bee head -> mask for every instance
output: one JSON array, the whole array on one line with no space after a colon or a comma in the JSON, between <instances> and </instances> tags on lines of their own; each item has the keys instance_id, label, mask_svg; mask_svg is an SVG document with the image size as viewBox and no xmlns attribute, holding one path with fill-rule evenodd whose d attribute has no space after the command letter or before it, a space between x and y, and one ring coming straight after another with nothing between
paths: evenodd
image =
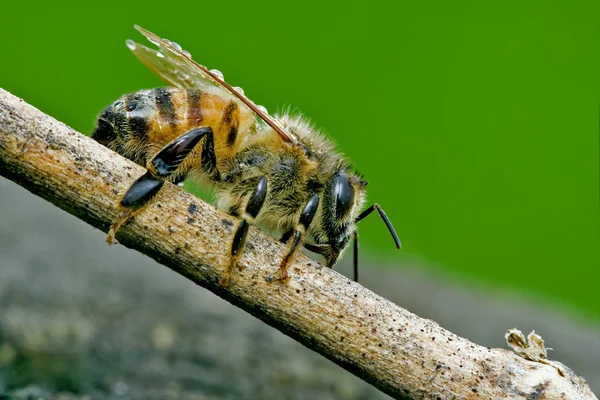
<instances>
[{"instance_id":1,"label":"bee head","mask_svg":"<svg viewBox=\"0 0 600 400\"><path fill-rule=\"evenodd\" d=\"M323 224L322 225L324 237L320 238L321 244L325 244L329 247L324 255L327 261L327 265L332 268L348 244L355 231L355 220L364 203L365 199L367 181L362 180L357 176L342 169L335 172L328 181L323 194L322 215Z\"/></svg>"}]
</instances>

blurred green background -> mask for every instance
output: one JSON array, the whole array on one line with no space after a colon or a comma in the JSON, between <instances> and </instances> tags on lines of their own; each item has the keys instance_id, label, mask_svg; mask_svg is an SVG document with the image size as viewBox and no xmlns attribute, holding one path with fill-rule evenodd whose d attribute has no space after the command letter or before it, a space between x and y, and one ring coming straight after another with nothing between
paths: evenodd
<instances>
[{"instance_id":1,"label":"blurred green background","mask_svg":"<svg viewBox=\"0 0 600 400\"><path fill-rule=\"evenodd\" d=\"M50 2L10 2L2 5L3 48L0 57L0 86L82 132L90 133L100 110L124 93L161 85L160 81L131 55L124 42L126 38L143 39L132 27L135 23L181 44L202 64L222 70L228 83L242 86L251 99L273 111L289 104L306 113L339 144L369 181L369 200L381 203L395 225L405 247L398 254L381 221L374 217L361 223L362 254L389 259L416 256L463 277L478 279L527 293L543 294L575 307L600 322L600 246L598 113L600 100L600 2L589 0L569 2L537 1L474 2L468 1L330 3L312 0L301 3L235 1L221 2L146 2L104 2L93 5Z\"/></svg>"}]
</instances>

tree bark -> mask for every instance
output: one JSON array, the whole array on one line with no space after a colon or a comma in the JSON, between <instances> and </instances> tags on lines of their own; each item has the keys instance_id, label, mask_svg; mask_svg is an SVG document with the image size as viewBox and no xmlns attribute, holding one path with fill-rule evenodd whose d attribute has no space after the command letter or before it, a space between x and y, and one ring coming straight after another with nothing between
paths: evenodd
<instances>
[{"instance_id":1,"label":"tree bark","mask_svg":"<svg viewBox=\"0 0 600 400\"><path fill-rule=\"evenodd\" d=\"M291 278L286 284L275 280L284 246L271 237L251 228L245 252L229 286L224 288L217 283L227 265L229 246L237 220L173 185L167 183L153 202L119 231L117 238L120 243L145 254L250 313L394 397L400 399L596 399L584 380L560 363L542 358L532 361L509 350L485 348L447 331L433 321L421 318L382 298L360 285L300 254L290 268ZM0 89L0 174L14 181L86 222L106 232L115 214L116 201L135 179L145 173L144 169Z\"/></svg>"}]
</instances>

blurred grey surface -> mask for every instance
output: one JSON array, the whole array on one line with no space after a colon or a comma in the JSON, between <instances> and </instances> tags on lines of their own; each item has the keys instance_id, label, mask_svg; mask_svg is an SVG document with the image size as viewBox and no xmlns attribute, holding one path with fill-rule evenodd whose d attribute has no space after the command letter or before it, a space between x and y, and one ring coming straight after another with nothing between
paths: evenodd
<instances>
[{"instance_id":1,"label":"blurred grey surface","mask_svg":"<svg viewBox=\"0 0 600 400\"><path fill-rule=\"evenodd\" d=\"M0 178L0 398L95 399L383 399L390 398L332 363L200 287L144 256L121 246L107 247L104 234L5 179ZM594 392L600 392L600 326L546 300L524 297L449 277L418 261L402 259L394 268L362 269L361 282L367 287L424 318L432 319L454 332L484 346L505 348L504 331L516 327L526 333L535 329L553 350L548 357L561 361L587 380ZM349 275L348 261L340 266L341 272Z\"/></svg>"}]
</instances>

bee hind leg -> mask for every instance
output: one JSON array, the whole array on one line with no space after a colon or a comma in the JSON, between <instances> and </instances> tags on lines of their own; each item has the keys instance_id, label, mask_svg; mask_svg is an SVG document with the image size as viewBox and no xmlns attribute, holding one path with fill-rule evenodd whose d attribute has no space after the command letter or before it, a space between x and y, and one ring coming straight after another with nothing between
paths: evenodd
<instances>
[{"instance_id":1,"label":"bee hind leg","mask_svg":"<svg viewBox=\"0 0 600 400\"><path fill-rule=\"evenodd\" d=\"M252 193L249 199L245 209L241 216L242 219L236 230L231 246L230 253L230 259L228 267L220 279L220 285L225 286L230 283L231 276L236 267L244 247L250 223L256 218L262 207L266 198L267 190L267 180L263 175L259 180Z\"/></svg>"},{"instance_id":2,"label":"bee hind leg","mask_svg":"<svg viewBox=\"0 0 600 400\"><path fill-rule=\"evenodd\" d=\"M178 170L177 178L173 175L179 166L205 135L212 135L212 129L209 127L202 127L191 131L175 139L160 150L147 164L147 169L146 173L135 181L119 201L117 215L110 228L107 237L107 242L111 245L114 241L116 233L121 226L153 198L163 186L164 182L173 178L180 180L185 174Z\"/></svg>"},{"instance_id":3,"label":"bee hind leg","mask_svg":"<svg viewBox=\"0 0 600 400\"><path fill-rule=\"evenodd\" d=\"M116 233L120 227L140 209L145 204L152 199L164 184L164 180L156 179L148 170L144 175L134 182L119 202L117 215L110 228L106 240L108 244L113 244Z\"/></svg>"},{"instance_id":4,"label":"bee hind leg","mask_svg":"<svg viewBox=\"0 0 600 400\"><path fill-rule=\"evenodd\" d=\"M285 233L282 239L286 239L286 243L290 238L292 239L288 249L280 264L280 269L281 273L280 280L285 281L289 279L289 275L287 269L293 259L293 257L297 250L302 247L302 240L312 221L319 205L319 198L318 194L314 194L308 202L302 212L297 226L291 231Z\"/></svg>"}]
</instances>

